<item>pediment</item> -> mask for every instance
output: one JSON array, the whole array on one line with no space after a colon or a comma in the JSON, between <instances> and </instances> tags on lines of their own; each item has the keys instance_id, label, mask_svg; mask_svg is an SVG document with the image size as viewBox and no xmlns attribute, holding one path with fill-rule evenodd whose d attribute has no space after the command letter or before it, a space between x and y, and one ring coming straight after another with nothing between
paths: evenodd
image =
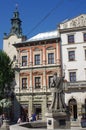
<instances>
[{"instance_id":1,"label":"pediment","mask_svg":"<svg viewBox=\"0 0 86 130\"><path fill-rule=\"evenodd\" d=\"M81 14L83 15L79 15L79 16L74 18L70 20L64 21L64 22L60 24L60 29L74 28L77 27L82 27L86 26L86 14Z\"/></svg>"}]
</instances>

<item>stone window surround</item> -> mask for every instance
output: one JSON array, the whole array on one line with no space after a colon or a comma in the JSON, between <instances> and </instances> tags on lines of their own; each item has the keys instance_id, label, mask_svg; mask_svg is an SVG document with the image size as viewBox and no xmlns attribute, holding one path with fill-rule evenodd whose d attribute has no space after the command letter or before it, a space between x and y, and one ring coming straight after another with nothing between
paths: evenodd
<instances>
[{"instance_id":1,"label":"stone window surround","mask_svg":"<svg viewBox=\"0 0 86 130\"><path fill-rule=\"evenodd\" d=\"M76 72L76 82L77 80L77 69L72 69L74 70L68 70L68 79L70 82L70 72Z\"/></svg>"},{"instance_id":2,"label":"stone window surround","mask_svg":"<svg viewBox=\"0 0 86 130\"><path fill-rule=\"evenodd\" d=\"M23 89L25 88L22 88L22 79L25 78L27 79L27 88L24 89L28 89L28 76L23 76L21 77L20 78L20 89L24 90Z\"/></svg>"},{"instance_id":3,"label":"stone window surround","mask_svg":"<svg viewBox=\"0 0 86 130\"><path fill-rule=\"evenodd\" d=\"M34 89L41 89L42 87L42 76L37 75L37 76L32 77L34 78ZM40 77L40 82L41 84L40 83L41 87L39 88L35 88L35 79L36 77Z\"/></svg>"},{"instance_id":4,"label":"stone window surround","mask_svg":"<svg viewBox=\"0 0 86 130\"><path fill-rule=\"evenodd\" d=\"M46 50L46 54L47 58L46 56L47 62L48 65L48 55L49 53L53 53L54 55L54 65L55 63L55 58L56 60L55 55L55 49L51 50Z\"/></svg>"},{"instance_id":5,"label":"stone window surround","mask_svg":"<svg viewBox=\"0 0 86 130\"><path fill-rule=\"evenodd\" d=\"M74 51L78 48L75 47L71 47L73 48L67 48L68 53L68 55L70 51ZM76 54L75 56L75 60L69 60L69 54L68 57L68 61L75 61L76 59ZM75 51L75 53L76 53L76 52Z\"/></svg>"},{"instance_id":6,"label":"stone window surround","mask_svg":"<svg viewBox=\"0 0 86 130\"><path fill-rule=\"evenodd\" d=\"M38 55L39 53L40 57L40 66L42 63L42 51L40 50L36 51L33 51L33 65L36 66L38 65L35 65L35 55Z\"/></svg>"},{"instance_id":7,"label":"stone window surround","mask_svg":"<svg viewBox=\"0 0 86 130\"><path fill-rule=\"evenodd\" d=\"M28 67L28 51L26 50L24 51L23 52L22 50L20 59L21 67L25 68L23 67L27 67L25 66L22 66L22 56L27 56L27 65Z\"/></svg>"}]
</instances>

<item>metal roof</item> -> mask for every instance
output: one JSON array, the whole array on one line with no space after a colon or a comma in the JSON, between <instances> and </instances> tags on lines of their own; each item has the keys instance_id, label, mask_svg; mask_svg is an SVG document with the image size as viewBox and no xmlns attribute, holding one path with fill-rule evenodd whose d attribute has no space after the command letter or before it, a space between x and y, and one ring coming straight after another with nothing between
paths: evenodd
<instances>
[{"instance_id":1,"label":"metal roof","mask_svg":"<svg viewBox=\"0 0 86 130\"><path fill-rule=\"evenodd\" d=\"M50 39L57 38L59 37L58 31L56 30L48 32L40 33L34 36L27 40L25 41L27 42L38 41Z\"/></svg>"}]
</instances>

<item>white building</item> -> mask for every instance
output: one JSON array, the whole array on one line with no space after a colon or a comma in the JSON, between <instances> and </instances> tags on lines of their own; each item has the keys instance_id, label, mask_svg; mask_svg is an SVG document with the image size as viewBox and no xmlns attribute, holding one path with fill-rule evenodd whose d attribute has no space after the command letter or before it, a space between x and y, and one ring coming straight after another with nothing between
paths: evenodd
<instances>
[{"instance_id":1,"label":"white building","mask_svg":"<svg viewBox=\"0 0 86 130\"><path fill-rule=\"evenodd\" d=\"M85 104L86 106L86 15L84 14L81 15L75 18L62 23L59 25L59 29L62 42L62 55L63 69L65 73L65 78L68 82L66 87L65 88L66 93L65 95L65 99L67 106L68 104L71 110L71 118L74 120L79 120L82 114L82 107L84 111L83 112L86 113L86 109ZM85 113L84 115L86 115Z\"/></svg>"}]
</instances>

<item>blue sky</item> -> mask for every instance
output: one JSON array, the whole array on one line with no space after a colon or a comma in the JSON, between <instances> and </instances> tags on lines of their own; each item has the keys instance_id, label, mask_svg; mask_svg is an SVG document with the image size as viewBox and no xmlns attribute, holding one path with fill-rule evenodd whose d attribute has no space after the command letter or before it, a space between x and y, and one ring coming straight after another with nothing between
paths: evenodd
<instances>
[{"instance_id":1,"label":"blue sky","mask_svg":"<svg viewBox=\"0 0 86 130\"><path fill-rule=\"evenodd\" d=\"M11 26L11 22L10 20L13 16L13 12L15 11L16 5L17 3L18 5L18 10L20 14L20 18L22 21L22 26L23 34L28 36L26 37L29 38L39 33L44 32L51 31L57 29L57 26L58 24L66 19L71 19L81 14L85 14L86 12L86 0L0 0L0 49L3 49L3 39L4 33L7 33L7 35L10 31Z\"/></svg>"}]
</instances>

